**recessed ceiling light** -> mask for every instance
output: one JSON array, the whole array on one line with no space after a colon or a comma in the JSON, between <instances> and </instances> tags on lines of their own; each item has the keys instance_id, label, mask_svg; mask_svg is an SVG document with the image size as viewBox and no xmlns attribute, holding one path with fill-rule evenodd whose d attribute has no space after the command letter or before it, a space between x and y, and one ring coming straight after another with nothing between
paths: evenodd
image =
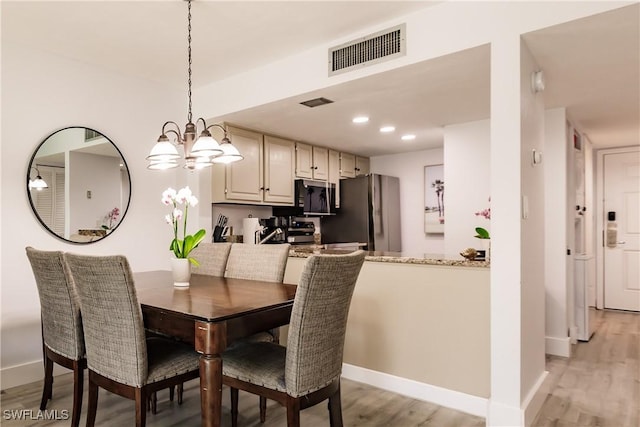
<instances>
[{"instance_id":1,"label":"recessed ceiling light","mask_svg":"<svg viewBox=\"0 0 640 427\"><path fill-rule=\"evenodd\" d=\"M401 137L402 140L407 141L413 140L417 137L413 134L406 134Z\"/></svg>"},{"instance_id":2,"label":"recessed ceiling light","mask_svg":"<svg viewBox=\"0 0 640 427\"><path fill-rule=\"evenodd\" d=\"M394 126L385 126L380 128L380 132L387 133L392 132L396 129L395 128Z\"/></svg>"},{"instance_id":3,"label":"recessed ceiling light","mask_svg":"<svg viewBox=\"0 0 640 427\"><path fill-rule=\"evenodd\" d=\"M356 116L358 117L354 117L352 120L353 123L365 123L369 121L369 117L365 116Z\"/></svg>"}]
</instances>

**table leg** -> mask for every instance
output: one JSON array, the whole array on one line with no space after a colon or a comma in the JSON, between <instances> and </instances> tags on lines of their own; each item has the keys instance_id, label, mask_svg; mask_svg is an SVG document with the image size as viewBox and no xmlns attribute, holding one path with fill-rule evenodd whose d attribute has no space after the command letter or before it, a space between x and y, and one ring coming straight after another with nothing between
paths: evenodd
<instances>
[{"instance_id":1,"label":"table leg","mask_svg":"<svg viewBox=\"0 0 640 427\"><path fill-rule=\"evenodd\" d=\"M222 389L222 360L220 355L226 347L226 323L210 323L197 321L195 324L195 349L201 354L199 363L200 371L200 382L202 425L208 427L219 427L221 423Z\"/></svg>"}]
</instances>

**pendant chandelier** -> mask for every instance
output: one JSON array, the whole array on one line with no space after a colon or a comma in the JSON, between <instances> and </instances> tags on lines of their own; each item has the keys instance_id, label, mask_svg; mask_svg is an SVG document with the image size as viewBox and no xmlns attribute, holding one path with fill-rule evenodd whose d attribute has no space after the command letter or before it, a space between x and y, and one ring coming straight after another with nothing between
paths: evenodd
<instances>
[{"instance_id":1,"label":"pendant chandelier","mask_svg":"<svg viewBox=\"0 0 640 427\"><path fill-rule=\"evenodd\" d=\"M31 169L35 169L36 171L36 179L32 180L31 180L29 176L28 188L31 189L29 190L34 189L38 191L41 191L48 188L48 184L43 180L37 167L32 166L29 171L30 173Z\"/></svg>"},{"instance_id":2,"label":"pendant chandelier","mask_svg":"<svg viewBox=\"0 0 640 427\"><path fill-rule=\"evenodd\" d=\"M192 112L191 67L192 63L191 44L191 0L187 0L188 4L188 110L187 123L182 134L177 123L170 121L164 123L161 134L146 160L148 160L148 169L163 170L177 167L180 156L177 149L176 145L182 145L184 153L184 168L193 170L210 166L214 163L231 163L244 158L232 144L224 127L218 124L207 125L203 118L198 118L195 125L192 121ZM225 133L220 145L212 136L209 130L214 127L218 127ZM198 123L203 124L203 129L196 139ZM176 138L175 143L169 140L168 134L174 134Z\"/></svg>"}]
</instances>

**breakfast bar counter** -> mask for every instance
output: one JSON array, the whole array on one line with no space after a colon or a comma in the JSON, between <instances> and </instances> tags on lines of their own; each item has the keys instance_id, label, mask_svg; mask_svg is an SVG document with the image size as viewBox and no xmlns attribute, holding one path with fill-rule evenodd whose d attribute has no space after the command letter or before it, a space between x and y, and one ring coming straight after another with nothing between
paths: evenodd
<instances>
[{"instance_id":1,"label":"breakfast bar counter","mask_svg":"<svg viewBox=\"0 0 640 427\"><path fill-rule=\"evenodd\" d=\"M415 254L400 252L368 251L364 261L406 264L436 265L443 266L470 267L482 267L486 268L490 266L490 261L476 260L472 261L464 259L460 255L452 257L438 254ZM313 254L342 254L351 252L353 250L339 249L325 249L324 245L306 245L302 246L292 246L289 256L295 258L306 258Z\"/></svg>"},{"instance_id":2,"label":"breakfast bar counter","mask_svg":"<svg viewBox=\"0 0 640 427\"><path fill-rule=\"evenodd\" d=\"M490 392L490 272L489 263L481 261L449 260L436 256L411 256L407 254L372 252L366 257L354 291L348 319L344 352L343 377L385 388L389 383L405 394L451 407L453 401L460 402L458 409L477 414L476 408L485 408ZM290 252L284 278L285 283L298 283L306 258L315 253L335 254L338 250L294 246ZM280 342L286 341L286 328L281 328Z\"/></svg>"}]
</instances>

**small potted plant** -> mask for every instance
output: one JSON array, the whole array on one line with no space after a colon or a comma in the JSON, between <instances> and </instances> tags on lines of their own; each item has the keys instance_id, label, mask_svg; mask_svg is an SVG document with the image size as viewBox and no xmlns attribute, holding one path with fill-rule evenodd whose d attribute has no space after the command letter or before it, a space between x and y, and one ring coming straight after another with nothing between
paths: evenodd
<instances>
[{"instance_id":1,"label":"small potted plant","mask_svg":"<svg viewBox=\"0 0 640 427\"><path fill-rule=\"evenodd\" d=\"M192 235L187 235L187 230L188 208L197 206L198 200L187 186L176 192L173 188L169 188L162 193L162 203L173 208L171 213L166 215L165 219L167 223L172 225L174 237L169 248L176 257L171 260L175 286L188 286L190 277L190 264L199 265L197 260L189 256L192 250L197 247L204 238L206 233L205 229L201 229ZM180 229L179 225L181 225L183 239L178 238ZM184 213L179 207L179 205L184 205Z\"/></svg>"}]
</instances>

